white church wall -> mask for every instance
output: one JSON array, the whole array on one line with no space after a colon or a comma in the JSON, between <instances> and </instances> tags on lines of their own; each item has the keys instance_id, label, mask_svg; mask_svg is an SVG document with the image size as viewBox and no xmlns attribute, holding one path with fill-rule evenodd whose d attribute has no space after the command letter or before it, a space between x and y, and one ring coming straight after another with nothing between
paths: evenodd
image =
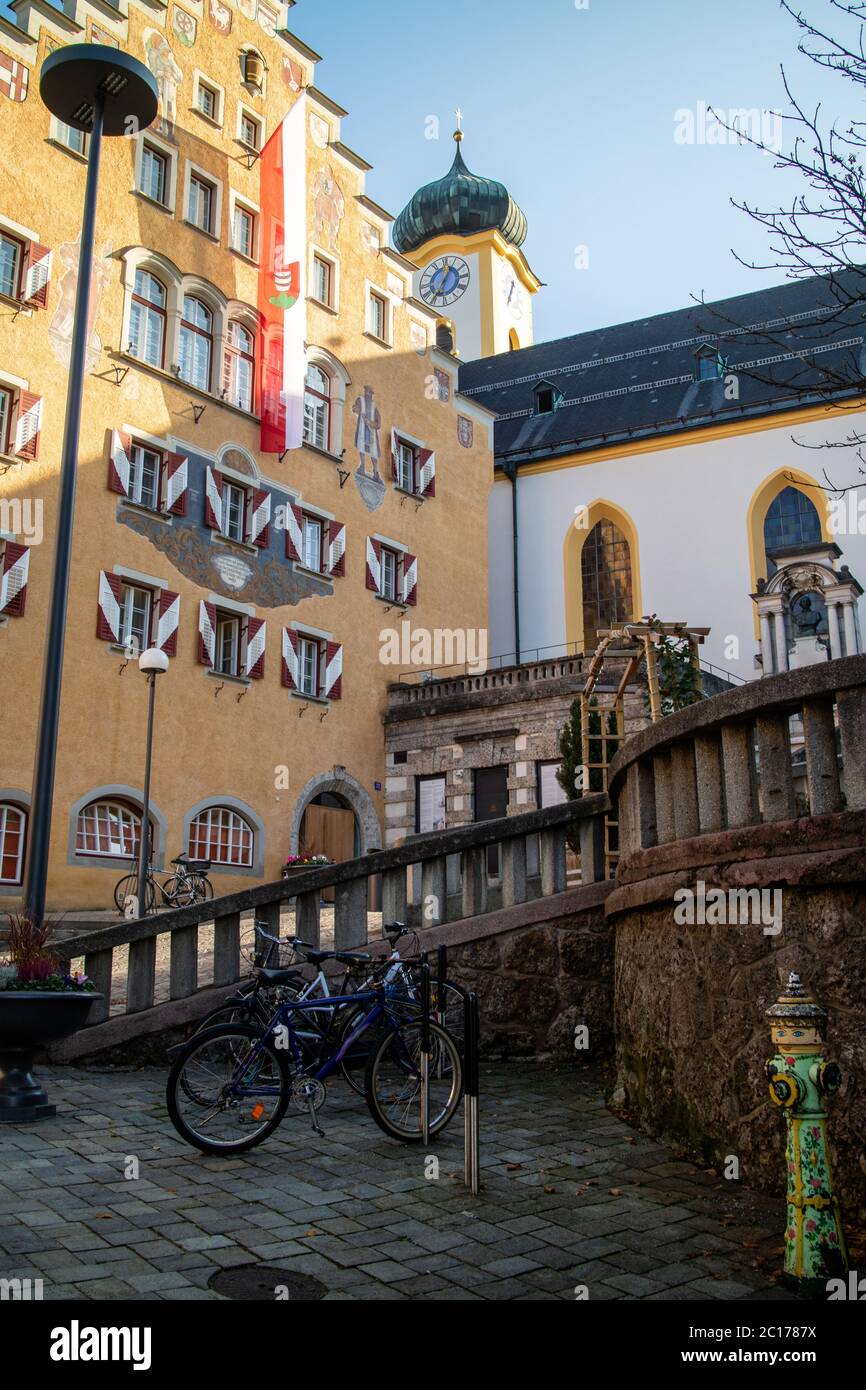
<instances>
[{"instance_id":1,"label":"white church wall","mask_svg":"<svg viewBox=\"0 0 866 1390\"><path fill-rule=\"evenodd\" d=\"M577 508L604 499L626 511L638 532L642 612L713 629L701 653L705 660L745 678L755 678L754 656L757 651L747 522L750 504L757 489L778 470L790 467L820 480L824 466L836 480L854 482L858 462L853 451L814 451L799 446L843 440L865 418L862 414L811 422L689 444L519 477L521 649L528 660L536 649L566 642L563 541ZM491 652L514 650L513 597L511 581L511 485L503 480L495 485L490 509L491 599ZM834 536L851 571L866 587L866 514L859 520L863 534ZM866 627L866 604L860 600L861 626Z\"/></svg>"}]
</instances>

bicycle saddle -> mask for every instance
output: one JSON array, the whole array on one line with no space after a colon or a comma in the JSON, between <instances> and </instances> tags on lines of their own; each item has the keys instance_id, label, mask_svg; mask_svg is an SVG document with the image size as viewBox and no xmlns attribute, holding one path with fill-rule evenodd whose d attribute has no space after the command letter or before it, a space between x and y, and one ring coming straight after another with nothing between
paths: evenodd
<instances>
[{"instance_id":1,"label":"bicycle saddle","mask_svg":"<svg viewBox=\"0 0 866 1390\"><path fill-rule=\"evenodd\" d=\"M174 864L185 864L189 862L187 854L184 851L175 858L170 861Z\"/></svg>"},{"instance_id":2,"label":"bicycle saddle","mask_svg":"<svg viewBox=\"0 0 866 1390\"><path fill-rule=\"evenodd\" d=\"M306 983L302 973L295 969L289 969L261 967L258 971L259 977L266 985L275 986L296 983Z\"/></svg>"},{"instance_id":3,"label":"bicycle saddle","mask_svg":"<svg viewBox=\"0 0 866 1390\"><path fill-rule=\"evenodd\" d=\"M326 960L332 959L350 965L370 962L372 958L369 954L362 953L344 952L333 950L321 950L305 947L304 952L307 959L314 964L318 964Z\"/></svg>"}]
</instances>

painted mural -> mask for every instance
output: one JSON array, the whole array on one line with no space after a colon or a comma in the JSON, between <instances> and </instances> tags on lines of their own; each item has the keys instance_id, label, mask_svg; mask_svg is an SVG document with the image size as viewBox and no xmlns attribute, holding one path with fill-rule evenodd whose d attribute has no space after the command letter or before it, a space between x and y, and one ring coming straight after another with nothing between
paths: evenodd
<instances>
[{"instance_id":1,"label":"painted mural","mask_svg":"<svg viewBox=\"0 0 866 1390\"><path fill-rule=\"evenodd\" d=\"M194 45L197 33L197 19L184 10L175 5L172 14L172 27L174 35L182 45L189 48Z\"/></svg>"},{"instance_id":2,"label":"painted mural","mask_svg":"<svg viewBox=\"0 0 866 1390\"><path fill-rule=\"evenodd\" d=\"M57 304L48 330L50 343L56 359L65 370L69 367L75 300L78 276L80 234L76 241L64 243L57 247L54 257L62 272L57 277ZM103 295L112 273L112 243L106 241L101 257L95 255L92 275L87 344L86 370L91 371L97 365L102 349L102 343L96 328Z\"/></svg>"},{"instance_id":3,"label":"painted mural","mask_svg":"<svg viewBox=\"0 0 866 1390\"><path fill-rule=\"evenodd\" d=\"M304 69L288 55L283 55L280 69L282 78L288 89L298 94L304 88Z\"/></svg>"},{"instance_id":4,"label":"painted mural","mask_svg":"<svg viewBox=\"0 0 866 1390\"><path fill-rule=\"evenodd\" d=\"M385 486L379 470L379 463L381 455L380 433L381 429L381 415L375 401L375 394L372 387L364 386L362 395L357 396L351 411L356 417L354 445L359 455L360 461L354 475L355 485L368 511L374 511L382 504L385 494ZM367 471L367 459L372 471Z\"/></svg>"},{"instance_id":5,"label":"painted mural","mask_svg":"<svg viewBox=\"0 0 866 1390\"><path fill-rule=\"evenodd\" d=\"M232 13L228 6L220 0L208 0L208 17L211 24L220 34L225 36L231 31L232 23Z\"/></svg>"},{"instance_id":6,"label":"painted mural","mask_svg":"<svg viewBox=\"0 0 866 1390\"><path fill-rule=\"evenodd\" d=\"M177 92L183 77L182 71L176 62L171 47L163 34L157 30L149 28L144 30L143 37L146 62L156 81L159 92L159 106L158 129L167 138L173 140L177 111Z\"/></svg>"},{"instance_id":7,"label":"painted mural","mask_svg":"<svg viewBox=\"0 0 866 1390\"><path fill-rule=\"evenodd\" d=\"M474 426L473 421L461 415L457 419L457 433L458 441L461 446L467 449L473 447L474 437Z\"/></svg>"},{"instance_id":8,"label":"painted mural","mask_svg":"<svg viewBox=\"0 0 866 1390\"><path fill-rule=\"evenodd\" d=\"M341 226L345 211L345 198L330 166L326 169L320 170L314 183L315 238L324 249L336 250Z\"/></svg>"},{"instance_id":9,"label":"painted mural","mask_svg":"<svg viewBox=\"0 0 866 1390\"><path fill-rule=\"evenodd\" d=\"M89 41L95 44L116 48L120 47L119 40L102 27L97 24L91 19L88 26L88 35Z\"/></svg>"}]
</instances>

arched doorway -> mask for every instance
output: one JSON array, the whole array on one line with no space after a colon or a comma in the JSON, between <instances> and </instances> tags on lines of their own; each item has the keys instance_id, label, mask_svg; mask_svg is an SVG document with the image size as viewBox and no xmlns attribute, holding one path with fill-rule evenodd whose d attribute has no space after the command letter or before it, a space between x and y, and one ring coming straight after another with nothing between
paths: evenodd
<instances>
[{"instance_id":1,"label":"arched doorway","mask_svg":"<svg viewBox=\"0 0 866 1390\"><path fill-rule=\"evenodd\" d=\"M290 852L299 853L302 826L307 807L315 803L326 808L329 803L319 799L327 797L334 798L333 809L350 809L354 816L356 832L353 845L359 856L381 847L381 826L372 800L365 787L340 766L311 779L299 794L293 811L290 827Z\"/></svg>"},{"instance_id":2,"label":"arched doorway","mask_svg":"<svg viewBox=\"0 0 866 1390\"><path fill-rule=\"evenodd\" d=\"M354 811L344 796L331 792L322 792L310 800L304 810L299 831L299 852L316 855L323 854L338 863L357 856L360 852L360 833ZM334 901L334 888L323 890L322 897L324 901Z\"/></svg>"}]
</instances>

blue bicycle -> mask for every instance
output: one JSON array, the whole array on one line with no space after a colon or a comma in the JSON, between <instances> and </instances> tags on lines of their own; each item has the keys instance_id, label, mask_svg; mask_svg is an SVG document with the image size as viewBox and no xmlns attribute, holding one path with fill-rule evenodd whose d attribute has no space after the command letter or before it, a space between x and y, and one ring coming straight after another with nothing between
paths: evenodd
<instances>
[{"instance_id":1,"label":"blue bicycle","mask_svg":"<svg viewBox=\"0 0 866 1390\"><path fill-rule=\"evenodd\" d=\"M264 1031L252 1024L221 1024L200 1032L170 1053L174 1061L168 1078L166 1099L170 1119L181 1138L208 1154L240 1153L261 1143L279 1126L289 1106L308 1115L316 1133L322 1135L317 1116L327 1096L326 1079L339 1070L344 1057L368 1030L374 1037L365 1072L365 1098L372 1117L385 1133L404 1142L419 1143L424 1138L421 1105L421 1023L418 1007L381 980L375 980L368 989L349 995L280 1001ZM428 1081L429 1135L435 1135L451 1121L462 1096L462 1069L459 1048L446 1030L431 1021ZM337 1036L335 1021L347 1004L364 1011L348 1035ZM299 1016L315 1012L329 1017L320 1035L314 1038ZM262 983L271 988L289 982L290 970L261 970ZM382 974L392 967L387 961Z\"/></svg>"}]
</instances>

